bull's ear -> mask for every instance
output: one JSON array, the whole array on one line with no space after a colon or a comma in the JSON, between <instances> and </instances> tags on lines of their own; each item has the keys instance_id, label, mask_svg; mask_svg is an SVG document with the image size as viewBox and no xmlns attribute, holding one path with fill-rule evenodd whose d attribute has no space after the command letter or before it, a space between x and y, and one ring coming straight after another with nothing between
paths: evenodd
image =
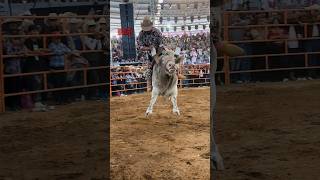
<instances>
[{"instance_id":1,"label":"bull's ear","mask_svg":"<svg viewBox=\"0 0 320 180\"><path fill-rule=\"evenodd\" d=\"M183 61L184 58L182 57L177 57L175 61L175 64L178 64Z\"/></svg>"},{"instance_id":2,"label":"bull's ear","mask_svg":"<svg viewBox=\"0 0 320 180\"><path fill-rule=\"evenodd\" d=\"M157 65L158 64L160 63L160 56L159 55L155 55L154 58L154 59Z\"/></svg>"}]
</instances>

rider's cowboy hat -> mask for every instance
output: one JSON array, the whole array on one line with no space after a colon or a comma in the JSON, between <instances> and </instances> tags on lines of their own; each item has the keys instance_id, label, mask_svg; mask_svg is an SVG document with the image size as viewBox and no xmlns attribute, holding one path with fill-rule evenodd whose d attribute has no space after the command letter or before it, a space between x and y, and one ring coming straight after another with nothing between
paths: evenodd
<instances>
[{"instance_id":1,"label":"rider's cowboy hat","mask_svg":"<svg viewBox=\"0 0 320 180\"><path fill-rule=\"evenodd\" d=\"M153 27L153 23L147 15L146 17L144 17L142 24L141 22L141 27L143 31L150 31Z\"/></svg>"}]
</instances>

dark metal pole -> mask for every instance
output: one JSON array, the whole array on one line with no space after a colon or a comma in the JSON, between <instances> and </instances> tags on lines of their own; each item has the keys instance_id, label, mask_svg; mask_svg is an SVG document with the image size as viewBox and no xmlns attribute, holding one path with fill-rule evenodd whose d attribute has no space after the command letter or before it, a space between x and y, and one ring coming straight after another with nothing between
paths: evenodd
<instances>
[{"instance_id":1,"label":"dark metal pole","mask_svg":"<svg viewBox=\"0 0 320 180\"><path fill-rule=\"evenodd\" d=\"M9 10L10 16L12 16L12 9L11 0L8 0Z\"/></svg>"}]
</instances>

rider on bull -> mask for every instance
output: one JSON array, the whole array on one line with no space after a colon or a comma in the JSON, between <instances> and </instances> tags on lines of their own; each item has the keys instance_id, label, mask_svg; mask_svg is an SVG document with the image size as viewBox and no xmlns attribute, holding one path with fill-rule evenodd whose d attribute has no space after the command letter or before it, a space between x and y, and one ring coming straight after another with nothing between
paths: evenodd
<instances>
[{"instance_id":1,"label":"rider on bull","mask_svg":"<svg viewBox=\"0 0 320 180\"><path fill-rule=\"evenodd\" d=\"M162 52L166 49L163 43L163 38L162 33L158 29L153 26L153 22L151 21L149 17L145 17L142 23L141 22L141 27L142 29L137 38L138 51L141 51L145 53L148 58L148 68L145 75L146 75L146 79L148 80L150 85L151 85L152 73L154 62L155 64L154 57L157 56L161 56ZM179 80L184 78L184 76L180 74L178 74L178 75Z\"/></svg>"}]
</instances>

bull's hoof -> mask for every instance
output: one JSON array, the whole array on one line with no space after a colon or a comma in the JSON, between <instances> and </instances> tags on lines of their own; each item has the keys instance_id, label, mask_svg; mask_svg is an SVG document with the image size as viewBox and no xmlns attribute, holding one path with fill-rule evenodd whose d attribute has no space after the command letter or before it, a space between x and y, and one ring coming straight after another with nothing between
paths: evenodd
<instances>
[{"instance_id":1,"label":"bull's hoof","mask_svg":"<svg viewBox=\"0 0 320 180\"><path fill-rule=\"evenodd\" d=\"M151 115L152 115L152 111L146 111L145 116L148 117Z\"/></svg>"},{"instance_id":2,"label":"bull's hoof","mask_svg":"<svg viewBox=\"0 0 320 180\"><path fill-rule=\"evenodd\" d=\"M178 116L180 116L180 111L178 110L173 110L173 113Z\"/></svg>"}]
</instances>

